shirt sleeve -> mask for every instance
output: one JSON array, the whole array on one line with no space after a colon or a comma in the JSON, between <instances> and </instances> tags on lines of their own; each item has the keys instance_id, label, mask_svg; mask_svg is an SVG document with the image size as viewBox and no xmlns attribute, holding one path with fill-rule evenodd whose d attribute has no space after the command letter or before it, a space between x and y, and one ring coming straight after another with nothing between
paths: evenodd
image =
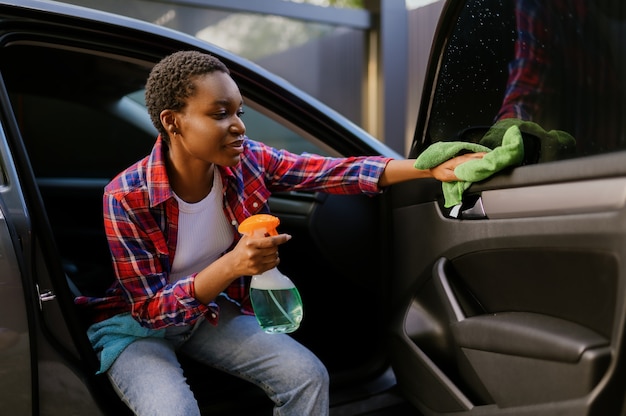
<instances>
[{"instance_id":1,"label":"shirt sleeve","mask_svg":"<svg viewBox=\"0 0 626 416\"><path fill-rule=\"evenodd\" d=\"M105 193L104 198L104 220L106 233L113 260L114 271L124 294L131 308L131 313L143 326L154 329L158 329L168 326L195 322L200 316L215 317L217 306L205 305L197 301L194 296L194 284L195 274L180 280L173 284L168 284L169 264L169 255L165 237L156 220L149 210L145 195L141 193L130 193L121 198Z\"/></svg>"},{"instance_id":2,"label":"shirt sleeve","mask_svg":"<svg viewBox=\"0 0 626 416\"><path fill-rule=\"evenodd\" d=\"M249 141L249 145L256 160L244 160L243 163L257 163L265 169L264 173L266 182L271 191L305 190L320 191L335 194L357 194L361 193L373 195L383 192L378 185L380 177L391 158L376 156L361 156L342 158L325 157L308 153L297 155L282 149L275 149L258 142Z\"/></svg>"}]
</instances>

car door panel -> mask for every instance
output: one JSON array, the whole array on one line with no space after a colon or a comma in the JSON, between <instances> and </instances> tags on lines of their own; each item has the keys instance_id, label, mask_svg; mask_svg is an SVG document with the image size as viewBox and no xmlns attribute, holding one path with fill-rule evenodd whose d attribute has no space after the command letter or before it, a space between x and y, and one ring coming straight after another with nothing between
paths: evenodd
<instances>
[{"instance_id":1,"label":"car door panel","mask_svg":"<svg viewBox=\"0 0 626 416\"><path fill-rule=\"evenodd\" d=\"M459 207L445 208L441 188L436 184L406 183L391 191L394 275L391 358L401 388L424 415L624 415L623 329L626 319L624 299L626 288L626 162L623 105L624 61L607 50L624 45L624 4L618 1L450 0L445 4L433 46L411 157L438 140L480 143L490 127L503 121L522 127L525 155L521 166L510 167L468 188ZM552 141L547 133L559 132L560 140Z\"/></svg>"},{"instance_id":2,"label":"car door panel","mask_svg":"<svg viewBox=\"0 0 626 416\"><path fill-rule=\"evenodd\" d=\"M515 414L550 414L547 409L574 409L582 414L588 406L585 401L614 370L613 356L620 348L620 336L623 325L624 253L626 247L623 167L611 168L611 163L620 155L598 156L607 162L591 172L582 170L580 161L568 161L517 168L511 173L472 187L467 194L484 201L484 217L477 219L452 218L442 204L417 198L410 202L405 187L395 187L392 192L404 194L394 200L393 235L397 250L394 260L396 267L394 301L403 305L395 316L392 343L394 366L402 388L426 414L443 414L456 411L483 414L503 414L500 409L514 409ZM555 179L547 173L556 168L558 164L560 175ZM579 209L569 210L575 200ZM491 200L503 200L492 205Z\"/></svg>"}]
</instances>

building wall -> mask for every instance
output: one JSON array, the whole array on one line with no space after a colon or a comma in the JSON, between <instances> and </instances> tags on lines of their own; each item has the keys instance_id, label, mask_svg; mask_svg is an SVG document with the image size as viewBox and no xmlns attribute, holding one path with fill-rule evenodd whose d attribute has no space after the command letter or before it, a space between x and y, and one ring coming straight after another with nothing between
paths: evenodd
<instances>
[{"instance_id":1,"label":"building wall","mask_svg":"<svg viewBox=\"0 0 626 416\"><path fill-rule=\"evenodd\" d=\"M360 103L363 99L362 85L365 69L364 33L362 31L338 29L332 37L325 37L275 55L265 57L255 61L261 66L279 75L298 87L331 107L358 125L362 126L364 121Z\"/></svg>"}]
</instances>

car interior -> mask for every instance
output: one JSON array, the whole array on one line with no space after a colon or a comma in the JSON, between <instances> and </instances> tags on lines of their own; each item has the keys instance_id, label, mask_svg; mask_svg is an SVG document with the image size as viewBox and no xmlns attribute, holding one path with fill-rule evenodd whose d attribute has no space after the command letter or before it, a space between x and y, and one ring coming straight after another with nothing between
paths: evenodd
<instances>
[{"instance_id":1,"label":"car interior","mask_svg":"<svg viewBox=\"0 0 626 416\"><path fill-rule=\"evenodd\" d=\"M102 194L104 186L118 173L150 152L157 135L141 102L141 93L150 68L160 58L145 53L141 58L95 45L82 39L52 39L46 34L22 36L16 35L0 51L0 65L25 150L23 164L32 172L36 187L30 208L42 222L37 234L52 233L41 239L42 251L56 251L59 257L48 255L47 264L38 266L37 274L46 274L59 302L60 313L68 324L69 340L64 340L57 321L50 321L52 304L45 303L42 317L49 336L55 338L73 360L77 371L92 384L92 392L106 407L125 412L124 406L116 405L105 376L94 376L97 360L86 339L85 331L89 323L85 313L71 303L77 294L92 296L102 295L114 279L108 247L104 234L102 215ZM292 336L314 351L331 372L334 407L388 389L394 384L383 352L386 311L376 308L387 290L382 274L379 226L362 227L380 215L377 201L368 197L331 196L299 192L272 197L271 210L282 221L278 231L292 234L293 240L281 249L281 271L294 281L303 299L305 316L300 328ZM198 365L185 357L180 359L203 410L212 414L246 414L271 408L271 403L260 389L238 379ZM295 152L338 153L329 143L311 143L266 115L272 112L246 99L245 123L252 139L257 125L266 142Z\"/></svg>"}]
</instances>

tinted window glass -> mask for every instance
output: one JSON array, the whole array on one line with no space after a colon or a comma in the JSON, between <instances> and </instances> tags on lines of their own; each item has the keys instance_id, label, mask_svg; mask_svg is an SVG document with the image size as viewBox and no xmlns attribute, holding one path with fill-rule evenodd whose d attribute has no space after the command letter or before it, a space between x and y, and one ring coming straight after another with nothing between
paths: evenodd
<instances>
[{"instance_id":1,"label":"tinted window glass","mask_svg":"<svg viewBox=\"0 0 626 416\"><path fill-rule=\"evenodd\" d=\"M624 98L626 47L626 7L621 0L517 0L513 2L501 0L470 0L459 15L458 22L442 57L442 64L428 127L428 135L432 141L455 139L480 141L485 128L501 120L514 118L535 123L544 131L560 130L572 138L572 146L557 146L555 151L548 153L543 142L536 149L535 161L546 161L626 149L624 133Z\"/></svg>"},{"instance_id":2,"label":"tinted window glass","mask_svg":"<svg viewBox=\"0 0 626 416\"><path fill-rule=\"evenodd\" d=\"M40 177L84 177L110 178L150 151L156 135L149 134L117 116L98 107L92 107L84 103L67 101L54 97L45 97L27 94L17 94L13 96L13 102L19 102L20 129L30 157L35 174ZM62 120L68 120L66 126L62 127Z\"/></svg>"},{"instance_id":3,"label":"tinted window glass","mask_svg":"<svg viewBox=\"0 0 626 416\"><path fill-rule=\"evenodd\" d=\"M2 50L2 62L12 63L2 68L17 120L36 175L40 177L75 177L110 178L149 153L155 141L157 134L148 117L143 98L143 87L152 64L132 62L86 51L82 53L67 49L27 45L15 45ZM323 154L323 150L266 116L247 107L244 121L251 138L298 153L305 151Z\"/></svg>"},{"instance_id":4,"label":"tinted window glass","mask_svg":"<svg viewBox=\"0 0 626 416\"><path fill-rule=\"evenodd\" d=\"M474 1L470 0L459 16L456 26L444 54L434 99L432 116L429 128L429 132L435 142L452 137L464 129L473 126L487 126L492 123L502 100L507 77L506 72L507 65L513 55L514 29L513 8L507 5L510 1L478 0Z\"/></svg>"},{"instance_id":5,"label":"tinted window glass","mask_svg":"<svg viewBox=\"0 0 626 416\"><path fill-rule=\"evenodd\" d=\"M103 54L78 52L74 50L25 44L17 44L2 49L0 58L4 77L10 96L14 113L34 170L37 176L110 178L148 152L154 142L155 130L146 118L145 109L124 96L142 87L150 68L149 64L115 59Z\"/></svg>"}]
</instances>

